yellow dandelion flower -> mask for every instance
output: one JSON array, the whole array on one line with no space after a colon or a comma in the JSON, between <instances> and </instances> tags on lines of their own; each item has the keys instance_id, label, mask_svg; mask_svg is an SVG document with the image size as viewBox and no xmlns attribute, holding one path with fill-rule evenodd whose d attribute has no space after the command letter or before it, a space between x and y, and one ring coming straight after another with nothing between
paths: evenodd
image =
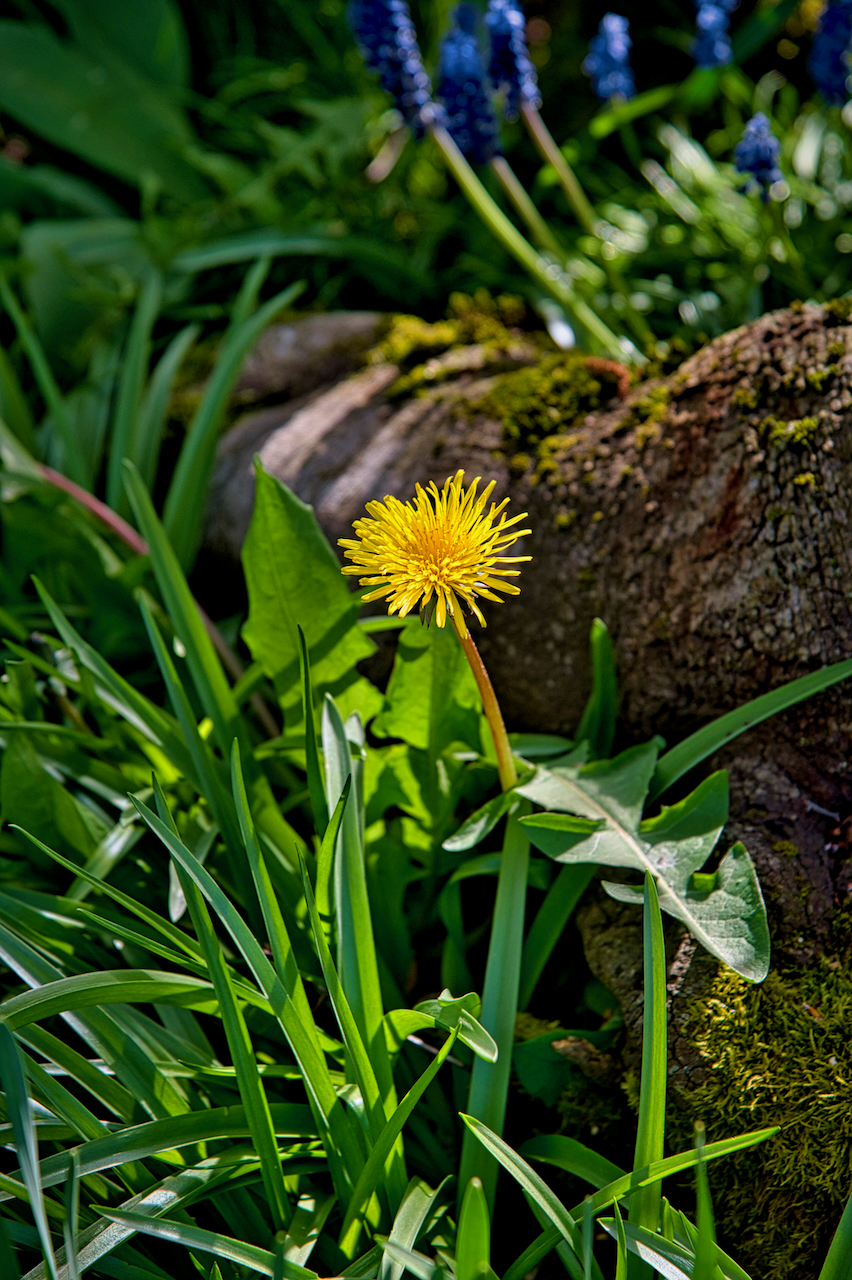
<instances>
[{"instance_id":1,"label":"yellow dandelion flower","mask_svg":"<svg viewBox=\"0 0 852 1280\"><path fill-rule=\"evenodd\" d=\"M372 588L363 600L388 599L388 611L404 617L419 605L423 609L433 606L437 625L444 628L448 615L461 638L468 635L460 601L486 626L476 597L501 602L497 591L518 595L520 588L505 579L517 576L520 570L504 567L532 559L528 556L504 556L499 553L532 530L514 528L527 514L506 517L508 498L486 510L495 482L490 482L478 497L479 476L465 489L464 471L460 470L439 489L432 481L426 489L418 484L414 501L404 503L391 496L367 504L368 516L353 522L358 539L339 539L347 558L354 562L341 570L345 574L360 576L360 585Z\"/></svg>"}]
</instances>

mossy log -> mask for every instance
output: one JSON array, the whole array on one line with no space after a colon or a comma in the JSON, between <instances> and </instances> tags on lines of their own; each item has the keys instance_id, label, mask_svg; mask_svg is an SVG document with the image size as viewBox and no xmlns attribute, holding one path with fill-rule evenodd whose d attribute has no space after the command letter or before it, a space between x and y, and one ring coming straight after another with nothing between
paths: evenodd
<instances>
[{"instance_id":1,"label":"mossy log","mask_svg":"<svg viewBox=\"0 0 852 1280\"><path fill-rule=\"evenodd\" d=\"M480 645L511 727L572 733L589 690L588 637L592 618L600 615L612 631L619 670L623 743L662 733L671 744L710 719L787 681L852 654L852 432L852 329L845 304L780 311L716 339L672 373L628 388L620 367L552 353L498 317L478 335L470 317L451 331L413 321L389 330L366 364L348 378L243 421L223 439L207 540L219 555L236 555L251 513L251 453L313 505L330 538L340 537L371 497L411 495L415 481L442 480L459 468L491 480L533 528L520 597L492 610ZM675 928L670 929L670 1085L681 1118L703 1113L712 1136L777 1122L786 1127L777 1143L716 1173L720 1217L759 1275L815 1277L817 1262L852 1183L852 1049L844 1018L849 999L849 899L852 883L852 685L840 685L739 738L709 764L730 770L732 804L725 842L742 839L754 857L766 898L774 944L773 976L759 992L736 984ZM635 1070L641 1001L641 927L636 911L593 894L578 915L589 965L622 1002L628 1022L625 1064Z\"/></svg>"}]
</instances>

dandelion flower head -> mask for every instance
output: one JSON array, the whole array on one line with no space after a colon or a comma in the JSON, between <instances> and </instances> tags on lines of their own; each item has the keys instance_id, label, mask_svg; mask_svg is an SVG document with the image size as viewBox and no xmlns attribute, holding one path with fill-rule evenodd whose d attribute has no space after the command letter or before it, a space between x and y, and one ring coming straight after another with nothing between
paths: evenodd
<instances>
[{"instance_id":1,"label":"dandelion flower head","mask_svg":"<svg viewBox=\"0 0 852 1280\"><path fill-rule=\"evenodd\" d=\"M500 602L499 592L516 595L520 588L505 579L518 576L519 570L508 566L532 559L528 556L506 556L501 553L532 530L514 527L526 517L526 512L509 518L505 510L510 499L488 505L494 486L493 480L478 494L479 476L466 488L462 469L439 489L432 481L425 489L418 484L414 501L404 503L391 496L367 504L368 516L353 522L357 539L339 539L346 558L354 562L341 570L345 574L359 576L361 585L370 588L363 600L387 599L388 612L404 617L419 605L425 617L433 610L437 626L445 627L448 615L462 639L468 633L461 606L466 605L484 627L486 623L476 598Z\"/></svg>"}]
</instances>

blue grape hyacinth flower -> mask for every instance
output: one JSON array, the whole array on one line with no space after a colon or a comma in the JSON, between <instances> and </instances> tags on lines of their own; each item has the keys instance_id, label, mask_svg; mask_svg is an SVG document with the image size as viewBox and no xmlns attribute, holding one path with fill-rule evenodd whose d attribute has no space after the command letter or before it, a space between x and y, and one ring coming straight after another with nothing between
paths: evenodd
<instances>
[{"instance_id":1,"label":"blue grape hyacinth flower","mask_svg":"<svg viewBox=\"0 0 852 1280\"><path fill-rule=\"evenodd\" d=\"M446 112L446 128L466 159L476 164L484 164L501 153L498 124L486 87L486 76L482 53L476 31L478 12L472 4L462 3L456 6L452 16L453 24L441 43L439 71L439 95Z\"/></svg>"},{"instance_id":2,"label":"blue grape hyacinth flower","mask_svg":"<svg viewBox=\"0 0 852 1280\"><path fill-rule=\"evenodd\" d=\"M764 113L758 112L746 124L743 137L734 150L735 167L738 172L750 175L746 190L760 189L762 201L767 202L769 190L774 183L782 180L782 174L778 164L780 153L780 142L771 132L769 121Z\"/></svg>"},{"instance_id":3,"label":"blue grape hyacinth flower","mask_svg":"<svg viewBox=\"0 0 852 1280\"><path fill-rule=\"evenodd\" d=\"M535 68L529 56L526 40L526 24L523 11L517 0L489 0L485 20L490 39L489 77L496 88L504 93L504 111L507 121L516 119L522 106L527 106L537 110L543 105Z\"/></svg>"},{"instance_id":4,"label":"blue grape hyacinth flower","mask_svg":"<svg viewBox=\"0 0 852 1280\"><path fill-rule=\"evenodd\" d=\"M589 53L582 65L583 71L591 78L594 92L604 102L614 98L629 100L635 96L635 84L633 72L629 60L629 52L632 42L629 33L629 23L627 19L610 11L601 21L597 35L590 40Z\"/></svg>"},{"instance_id":5,"label":"blue grape hyacinth flower","mask_svg":"<svg viewBox=\"0 0 852 1280\"><path fill-rule=\"evenodd\" d=\"M727 3L723 0L718 0L714 3L703 3L699 1L696 6L696 36L691 48L691 53L697 66L701 69L726 66L734 59L729 29L731 11L736 7L736 3Z\"/></svg>"},{"instance_id":6,"label":"blue grape hyacinth flower","mask_svg":"<svg viewBox=\"0 0 852 1280\"><path fill-rule=\"evenodd\" d=\"M379 75L382 87L391 94L404 121L419 136L427 125L442 122L442 113L432 100L430 79L424 68L415 30L406 0L350 0L348 11L349 24L368 69Z\"/></svg>"},{"instance_id":7,"label":"blue grape hyacinth flower","mask_svg":"<svg viewBox=\"0 0 852 1280\"><path fill-rule=\"evenodd\" d=\"M808 71L827 105L843 105L849 97L847 86L850 73L849 52L852 39L852 0L830 0L821 15L808 62Z\"/></svg>"}]
</instances>

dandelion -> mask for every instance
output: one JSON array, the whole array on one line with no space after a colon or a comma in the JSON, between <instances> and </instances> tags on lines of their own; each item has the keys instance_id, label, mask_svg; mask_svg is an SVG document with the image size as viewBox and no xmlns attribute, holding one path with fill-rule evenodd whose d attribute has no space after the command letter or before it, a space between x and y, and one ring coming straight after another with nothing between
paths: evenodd
<instances>
[{"instance_id":1,"label":"dandelion","mask_svg":"<svg viewBox=\"0 0 852 1280\"><path fill-rule=\"evenodd\" d=\"M447 113L447 129L464 156L471 162L485 164L501 152L498 126L485 85L486 75L476 30L477 12L472 4L463 3L456 6L453 15L453 24L441 44L439 94Z\"/></svg>"},{"instance_id":2,"label":"dandelion","mask_svg":"<svg viewBox=\"0 0 852 1280\"><path fill-rule=\"evenodd\" d=\"M425 489L417 484L414 502L402 502L392 496L366 504L369 515L354 522L357 539L339 539L346 558L354 562L341 568L344 575L358 575L361 585L370 588L362 600L386 599L389 613L405 617L419 606L422 622L434 619L441 629L450 618L474 675L495 746L502 789L509 790L518 781L514 760L493 686L463 616L462 603L485 627L485 619L477 603L477 597L500 603L498 592L517 595L520 588L504 579L518 576L520 570L504 567L530 560L531 556L507 556L500 554L531 530L515 528L527 513L507 517L508 499L487 506L495 485L492 480L478 496L479 476L466 488L462 469L439 489L432 481Z\"/></svg>"},{"instance_id":3,"label":"dandelion","mask_svg":"<svg viewBox=\"0 0 852 1280\"><path fill-rule=\"evenodd\" d=\"M392 95L394 102L404 121L419 136L429 124L441 122L441 111L432 101L430 79L424 68L415 30L406 0L350 0L348 11L349 24L368 69L379 75L382 87Z\"/></svg>"},{"instance_id":4,"label":"dandelion","mask_svg":"<svg viewBox=\"0 0 852 1280\"><path fill-rule=\"evenodd\" d=\"M830 0L820 17L818 29L813 41L812 49L808 62L808 71L827 105L842 105L848 98L847 83L850 75L849 50L852 39L852 2L848 0Z\"/></svg>"},{"instance_id":5,"label":"dandelion","mask_svg":"<svg viewBox=\"0 0 852 1280\"><path fill-rule=\"evenodd\" d=\"M342 573L359 576L361 585L371 588L363 600L388 599L388 611L404 618L418 605L424 618L433 611L437 626L443 628L449 616L460 638L468 634L460 601L486 626L477 598L500 602L497 591L518 595L519 587L503 579L518 576L520 570L504 567L532 559L528 556L506 557L500 553L531 530L514 528L527 513L508 518L505 510L509 499L487 505L495 485L492 480L477 497L479 476L466 489L461 469L439 489L432 481L426 489L417 484L415 501L404 503L391 496L367 504L368 516L353 523L358 540L340 539L339 544L353 564L344 567Z\"/></svg>"},{"instance_id":6,"label":"dandelion","mask_svg":"<svg viewBox=\"0 0 852 1280\"><path fill-rule=\"evenodd\" d=\"M517 0L489 0L485 21L490 36L491 48L488 74L495 86L504 93L504 112L509 121L516 119L522 106L527 106L537 111L542 105L535 68L529 56L526 40L526 25L523 11Z\"/></svg>"},{"instance_id":7,"label":"dandelion","mask_svg":"<svg viewBox=\"0 0 852 1280\"><path fill-rule=\"evenodd\" d=\"M753 189L756 185L760 190L762 199L766 202L769 189L775 182L781 181L783 176L778 166L780 151L780 142L771 132L769 121L764 113L758 112L746 124L743 137L734 150L735 167L738 172L751 174L746 190Z\"/></svg>"},{"instance_id":8,"label":"dandelion","mask_svg":"<svg viewBox=\"0 0 852 1280\"><path fill-rule=\"evenodd\" d=\"M605 15L600 23L598 33L590 42L590 51L582 65L583 71L591 77L595 93L600 100L605 101L615 98L630 100L635 96L635 82L629 59L629 52L632 42L628 33L630 24L626 18L611 12Z\"/></svg>"}]
</instances>

